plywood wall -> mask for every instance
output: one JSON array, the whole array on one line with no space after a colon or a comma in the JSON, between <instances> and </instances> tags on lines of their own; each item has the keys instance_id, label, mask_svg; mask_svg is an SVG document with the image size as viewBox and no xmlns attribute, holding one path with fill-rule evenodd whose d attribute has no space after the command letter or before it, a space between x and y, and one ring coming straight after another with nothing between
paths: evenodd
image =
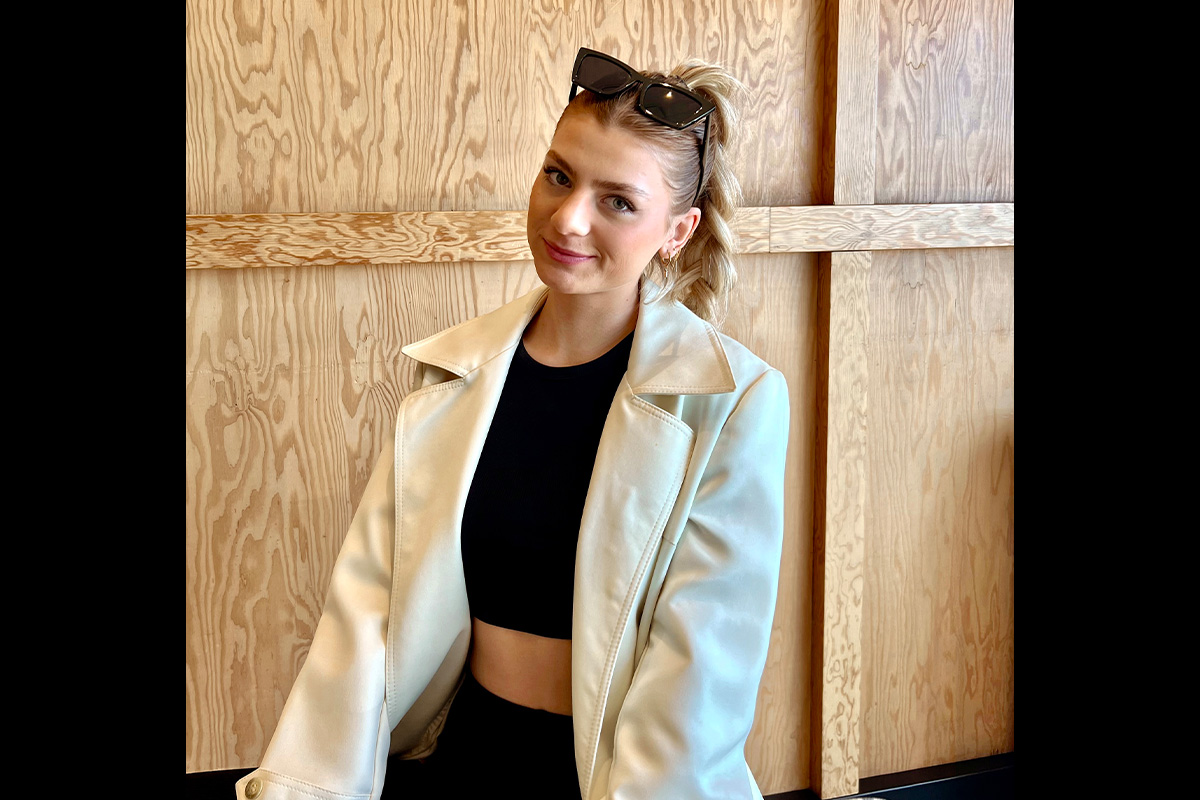
<instances>
[{"instance_id":1,"label":"plywood wall","mask_svg":"<svg viewBox=\"0 0 1200 800\"><path fill-rule=\"evenodd\" d=\"M811 585L815 447L816 373L814 332L817 309L816 258L814 254L744 256L739 262L743 275L738 304L725 325L727 332L781 371L788 383L791 405L787 467L785 475L785 536L778 598L768 659L760 689L753 729L747 743L747 759L763 793L780 792L808 785L809 736L808 732L812 593Z\"/></svg>"},{"instance_id":2,"label":"plywood wall","mask_svg":"<svg viewBox=\"0 0 1200 800\"><path fill-rule=\"evenodd\" d=\"M1014 0L879 0L877 140L875 158L875 203L977 203L1015 200Z\"/></svg>"},{"instance_id":3,"label":"plywood wall","mask_svg":"<svg viewBox=\"0 0 1200 800\"><path fill-rule=\"evenodd\" d=\"M569 88L569 71L579 45L611 52L637 66L668 65L689 53L727 64L750 88L740 168L754 230L739 261L742 283L725 330L785 373L792 396L785 544L775 625L747 757L765 794L814 787L824 798L854 793L862 777L1013 750L1013 459L1014 291L1013 0L584 0L532 4L490 0L439 0L417 4L264 0L255 3L188 1L186 24L186 214L221 215L203 258L195 259L190 231L186 289L187 648L186 661L186 770L256 767L307 652L335 556L414 368L400 347L515 298L538 283L530 262L518 254L444 249L445 228L420 228L429 245L395 261L370 257L385 233L314 217L264 221L237 215L398 212L397 225L417 220L403 212L516 212L483 220L505 243L519 242L520 214ZM295 250L288 229L308 238Z\"/></svg>"},{"instance_id":4,"label":"plywood wall","mask_svg":"<svg viewBox=\"0 0 1200 800\"><path fill-rule=\"evenodd\" d=\"M868 423L869 432L863 631L863 747L861 777L1014 751L1014 335L1012 249L877 252L871 262Z\"/></svg>"},{"instance_id":5,"label":"plywood wall","mask_svg":"<svg viewBox=\"0 0 1200 800\"><path fill-rule=\"evenodd\" d=\"M479 210L525 208L530 186L570 89L570 68L580 45L611 52L635 66L670 65L689 55L723 62L750 86L743 170L749 206L819 203L822 75L825 26L823 0L660 0L517 3L506 0L435 0L411 4L264 0L252 2L187 2L187 213Z\"/></svg>"},{"instance_id":6,"label":"plywood wall","mask_svg":"<svg viewBox=\"0 0 1200 800\"><path fill-rule=\"evenodd\" d=\"M578 46L596 47L641 66L668 65L689 54L725 63L748 84L747 133L740 152L747 205L766 206L818 202L821 190L823 2L576 2L558 6L491 1L417 4L266 2L259 4L187 4L187 213L522 210L569 89L570 67ZM311 640L336 552L413 370L400 346L501 305L537 284L530 261L189 270L187 276L187 771L256 766ZM765 792L806 786L812 504L815 256L795 254L745 256L741 289L725 330L785 372L793 400L784 556L778 612L748 758Z\"/></svg>"},{"instance_id":7,"label":"plywood wall","mask_svg":"<svg viewBox=\"0 0 1200 800\"><path fill-rule=\"evenodd\" d=\"M860 777L1014 751L1014 460L1015 252L1010 248L875 252L868 282L868 434ZM937 203L1014 200L1013 1L967 0L944 2L880 1L875 189L876 203Z\"/></svg>"},{"instance_id":8,"label":"plywood wall","mask_svg":"<svg viewBox=\"0 0 1200 800\"><path fill-rule=\"evenodd\" d=\"M877 248L864 230L858 252L833 252L819 261L820 353L816 519L814 547L813 786L823 798L855 793L861 778L1013 750L1012 406L1014 269L1012 248L962 250L927 227L929 237ZM833 208L898 209L900 204L943 204L959 213L991 214L988 203L1013 200L1013 3L1009 0L838 0Z\"/></svg>"}]
</instances>

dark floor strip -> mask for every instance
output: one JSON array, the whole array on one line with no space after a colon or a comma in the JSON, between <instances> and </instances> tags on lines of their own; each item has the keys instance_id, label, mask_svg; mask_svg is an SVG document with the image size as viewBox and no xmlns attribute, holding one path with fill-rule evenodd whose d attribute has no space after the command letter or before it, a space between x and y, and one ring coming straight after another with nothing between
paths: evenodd
<instances>
[{"instance_id":1,"label":"dark floor strip","mask_svg":"<svg viewBox=\"0 0 1200 800\"><path fill-rule=\"evenodd\" d=\"M874 798L882 800L1013 800L1015 796L1015 753L1000 755L861 779L859 793L847 796L844 800ZM190 773L186 774L185 800L233 800L235 783L253 769L237 769ZM808 788L765 796L764 800L818 800L818 795Z\"/></svg>"}]
</instances>

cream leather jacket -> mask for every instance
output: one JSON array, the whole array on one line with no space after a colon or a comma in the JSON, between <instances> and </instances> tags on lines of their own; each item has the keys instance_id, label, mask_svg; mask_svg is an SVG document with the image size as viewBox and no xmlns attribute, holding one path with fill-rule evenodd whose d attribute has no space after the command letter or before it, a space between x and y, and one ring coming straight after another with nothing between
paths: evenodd
<instances>
[{"instance_id":1,"label":"cream leather jacket","mask_svg":"<svg viewBox=\"0 0 1200 800\"><path fill-rule=\"evenodd\" d=\"M579 533L572 620L572 700L576 762L583 798L762 798L743 756L768 647L778 584L783 528L783 482L789 411L786 383L780 373L676 302L642 304L626 375L616 394L600 442ZM460 552L460 522L467 492L517 343L546 296L542 288L491 313L408 346L402 352L420 362L417 384L398 409L394 447L385 451L365 491L334 569L321 621L260 768L237 783L238 796L253 800L339 800L379 798L390 751L416 757L431 752L466 663L471 627Z\"/></svg>"}]
</instances>

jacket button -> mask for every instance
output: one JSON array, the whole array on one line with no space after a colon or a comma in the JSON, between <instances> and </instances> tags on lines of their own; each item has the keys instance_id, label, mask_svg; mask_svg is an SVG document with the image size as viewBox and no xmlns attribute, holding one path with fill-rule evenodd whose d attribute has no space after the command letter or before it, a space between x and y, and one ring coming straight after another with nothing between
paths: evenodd
<instances>
[{"instance_id":1,"label":"jacket button","mask_svg":"<svg viewBox=\"0 0 1200 800\"><path fill-rule=\"evenodd\" d=\"M248 800L254 800L259 797L262 791L262 783L260 779L256 777L250 780L246 785L245 796Z\"/></svg>"}]
</instances>

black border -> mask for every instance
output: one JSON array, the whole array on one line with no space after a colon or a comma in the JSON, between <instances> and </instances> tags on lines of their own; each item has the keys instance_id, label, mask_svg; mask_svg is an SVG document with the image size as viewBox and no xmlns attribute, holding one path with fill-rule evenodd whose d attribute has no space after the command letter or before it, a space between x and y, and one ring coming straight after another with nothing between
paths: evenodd
<instances>
[{"instance_id":1,"label":"black border","mask_svg":"<svg viewBox=\"0 0 1200 800\"><path fill-rule=\"evenodd\" d=\"M1012 800L1015 796L1015 753L1004 754L861 779L858 794L846 796L845 800L875 798L882 800ZM233 800L236 782L254 768L187 773L184 797L188 800ZM819 800L819 796L809 788L765 796L763 800Z\"/></svg>"}]
</instances>

